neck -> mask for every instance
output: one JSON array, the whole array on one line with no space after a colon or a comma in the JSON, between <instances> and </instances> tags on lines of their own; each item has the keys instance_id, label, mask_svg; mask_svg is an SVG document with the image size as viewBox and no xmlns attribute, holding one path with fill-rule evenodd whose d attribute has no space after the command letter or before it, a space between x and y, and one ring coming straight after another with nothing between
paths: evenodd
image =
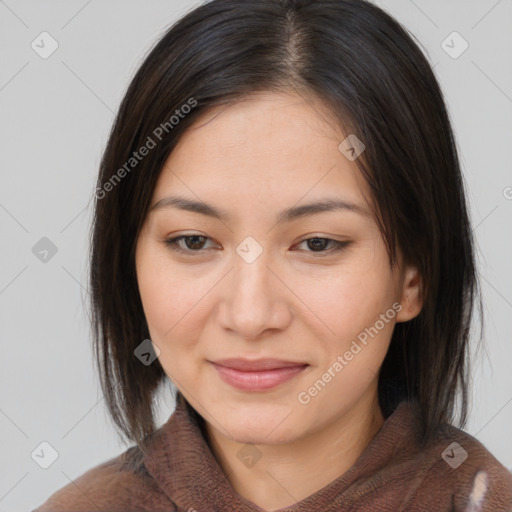
<instances>
[{"instance_id":1,"label":"neck","mask_svg":"<svg viewBox=\"0 0 512 512\"><path fill-rule=\"evenodd\" d=\"M348 411L344 411L329 424L288 443L276 445L255 444L262 456L258 463L248 468L240 463L237 453L245 444L226 437L209 423L205 424L208 443L219 464L236 492L264 510L271 511L290 506L313 494L344 474L356 461L382 426L384 419L378 403L376 388L367 397L363 397Z\"/></svg>"}]
</instances>

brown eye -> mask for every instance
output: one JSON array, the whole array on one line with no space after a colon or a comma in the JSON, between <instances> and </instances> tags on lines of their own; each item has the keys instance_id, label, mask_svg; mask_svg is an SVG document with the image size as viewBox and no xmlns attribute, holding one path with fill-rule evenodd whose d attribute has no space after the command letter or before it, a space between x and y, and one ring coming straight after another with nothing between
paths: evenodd
<instances>
[{"instance_id":1,"label":"brown eye","mask_svg":"<svg viewBox=\"0 0 512 512\"><path fill-rule=\"evenodd\" d=\"M327 255L340 251L347 247L351 243L346 241L339 241L327 238L315 237L304 240L297 245L300 245L306 243L309 250L305 252L321 253L320 256ZM325 251L325 248L330 245L331 249Z\"/></svg>"},{"instance_id":2,"label":"brown eye","mask_svg":"<svg viewBox=\"0 0 512 512\"><path fill-rule=\"evenodd\" d=\"M206 239L207 238L202 236L196 235L192 235L194 236L186 236L183 238L187 247L188 248L193 250L194 249L202 249Z\"/></svg>"},{"instance_id":3,"label":"brown eye","mask_svg":"<svg viewBox=\"0 0 512 512\"><path fill-rule=\"evenodd\" d=\"M184 235L165 240L165 244L173 250L179 252L188 253L199 252L203 250L206 241L210 240L209 238L201 235ZM180 243L184 241L184 245Z\"/></svg>"},{"instance_id":4,"label":"brown eye","mask_svg":"<svg viewBox=\"0 0 512 512\"><path fill-rule=\"evenodd\" d=\"M312 238L307 240L306 240L308 247L312 249L314 251L320 251L324 249L328 244L330 240L329 240L325 238Z\"/></svg>"}]
</instances>

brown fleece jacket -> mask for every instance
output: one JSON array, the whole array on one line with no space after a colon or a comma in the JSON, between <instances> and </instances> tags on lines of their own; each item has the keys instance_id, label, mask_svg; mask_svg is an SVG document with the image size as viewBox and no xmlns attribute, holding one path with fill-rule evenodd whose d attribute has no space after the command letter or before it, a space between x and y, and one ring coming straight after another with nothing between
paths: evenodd
<instances>
[{"instance_id":1,"label":"brown fleece jacket","mask_svg":"<svg viewBox=\"0 0 512 512\"><path fill-rule=\"evenodd\" d=\"M451 512L512 512L512 474L491 455L481 443L467 433L450 425L442 425L433 441L423 448L417 443L414 433L417 428L415 406L409 402L401 402L351 468L329 484L296 504L283 508L278 512L395 512L400 511ZM130 447L124 453L89 470L54 494L34 512L143 512L207 512L211 511L234 512L263 512L261 508L239 495L232 487L209 448L200 425L188 405L178 401L174 412L166 423L155 431L144 454L137 446Z\"/></svg>"}]
</instances>

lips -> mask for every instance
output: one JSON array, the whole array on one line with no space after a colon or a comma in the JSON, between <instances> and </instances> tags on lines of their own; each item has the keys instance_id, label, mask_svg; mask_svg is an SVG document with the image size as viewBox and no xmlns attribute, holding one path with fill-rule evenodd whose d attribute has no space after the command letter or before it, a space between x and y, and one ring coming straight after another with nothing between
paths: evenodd
<instances>
[{"instance_id":1,"label":"lips","mask_svg":"<svg viewBox=\"0 0 512 512\"><path fill-rule=\"evenodd\" d=\"M220 377L224 382L239 390L246 391L265 391L276 387L291 379L302 372L309 366L307 363L290 361L275 359L261 359L257 360L237 359L225 359L212 362Z\"/></svg>"},{"instance_id":2,"label":"lips","mask_svg":"<svg viewBox=\"0 0 512 512\"><path fill-rule=\"evenodd\" d=\"M276 359L263 359L253 360L238 358L230 358L228 359L223 359L215 361L214 363L225 367L247 372L254 371L271 370L296 366L303 366L308 363L302 362L298 362Z\"/></svg>"}]
</instances>

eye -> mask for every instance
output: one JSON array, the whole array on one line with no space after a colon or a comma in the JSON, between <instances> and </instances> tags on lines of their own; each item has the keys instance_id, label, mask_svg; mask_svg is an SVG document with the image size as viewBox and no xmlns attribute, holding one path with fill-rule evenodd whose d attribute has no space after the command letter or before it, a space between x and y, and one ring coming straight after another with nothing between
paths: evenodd
<instances>
[{"instance_id":1,"label":"eye","mask_svg":"<svg viewBox=\"0 0 512 512\"><path fill-rule=\"evenodd\" d=\"M339 241L327 238L319 237L315 237L313 238L306 239L296 245L307 244L307 248L312 248L312 250L305 252L322 253L317 256L327 256L333 253L338 252L346 248L350 243L346 241ZM330 250L324 250L330 244L331 246Z\"/></svg>"},{"instance_id":2,"label":"eye","mask_svg":"<svg viewBox=\"0 0 512 512\"><path fill-rule=\"evenodd\" d=\"M170 248L175 251L184 253L188 253L199 252L203 250L204 246L206 240L210 240L209 238L202 235L192 234L194 235L184 235L169 239L165 240L165 244ZM180 243L185 242L185 247Z\"/></svg>"}]
</instances>

